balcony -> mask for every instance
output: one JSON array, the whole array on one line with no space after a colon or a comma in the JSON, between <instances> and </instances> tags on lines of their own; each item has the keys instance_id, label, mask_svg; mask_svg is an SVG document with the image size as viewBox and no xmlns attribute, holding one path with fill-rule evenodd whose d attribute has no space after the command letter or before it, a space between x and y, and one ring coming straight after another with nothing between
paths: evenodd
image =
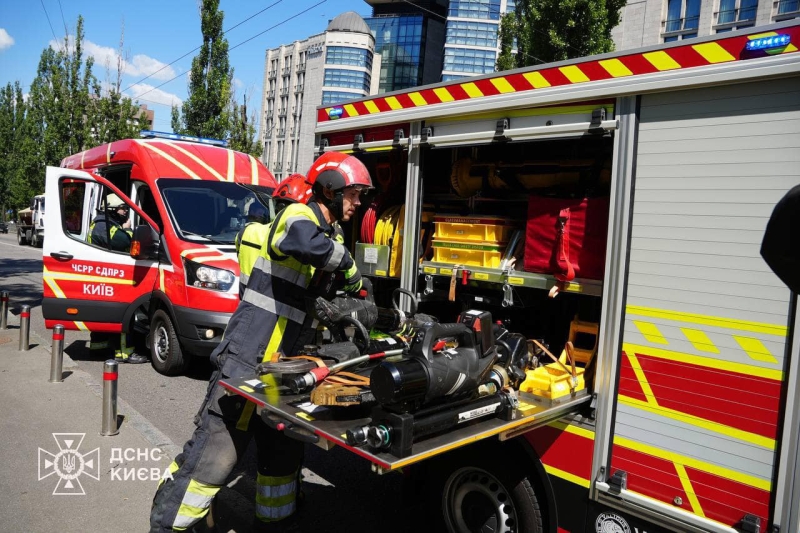
<instances>
[{"instance_id":1,"label":"balcony","mask_svg":"<svg viewBox=\"0 0 800 533\"><path fill-rule=\"evenodd\" d=\"M269 71L268 72L268 79L272 79L276 78L277 74L277 71L273 70Z\"/></svg>"},{"instance_id":2,"label":"balcony","mask_svg":"<svg viewBox=\"0 0 800 533\"><path fill-rule=\"evenodd\" d=\"M679 39L684 39L696 37L699 24L699 15L694 16L675 19L669 19L664 22L662 35L664 42L676 41Z\"/></svg>"},{"instance_id":3,"label":"balcony","mask_svg":"<svg viewBox=\"0 0 800 533\"><path fill-rule=\"evenodd\" d=\"M292 115L296 117L300 116L302 111L300 107L294 107L292 110Z\"/></svg>"},{"instance_id":4,"label":"balcony","mask_svg":"<svg viewBox=\"0 0 800 533\"><path fill-rule=\"evenodd\" d=\"M296 68L296 72L299 73L305 72L306 68L306 63L299 63Z\"/></svg>"},{"instance_id":5,"label":"balcony","mask_svg":"<svg viewBox=\"0 0 800 533\"><path fill-rule=\"evenodd\" d=\"M271 90L269 91L268 92L268 98L272 99L273 98L275 97L275 90Z\"/></svg>"},{"instance_id":6,"label":"balcony","mask_svg":"<svg viewBox=\"0 0 800 533\"><path fill-rule=\"evenodd\" d=\"M299 84L295 86L294 92L295 94L302 93L304 89L304 85L303 84Z\"/></svg>"},{"instance_id":7,"label":"balcony","mask_svg":"<svg viewBox=\"0 0 800 533\"><path fill-rule=\"evenodd\" d=\"M287 87L283 87L280 91L280 96L287 96L289 93L289 88Z\"/></svg>"},{"instance_id":8,"label":"balcony","mask_svg":"<svg viewBox=\"0 0 800 533\"><path fill-rule=\"evenodd\" d=\"M289 76L291 72L291 67L286 67L282 69L282 76Z\"/></svg>"},{"instance_id":9,"label":"balcony","mask_svg":"<svg viewBox=\"0 0 800 533\"><path fill-rule=\"evenodd\" d=\"M287 112L285 108L278 110L278 116L281 117L285 117Z\"/></svg>"},{"instance_id":10,"label":"balcony","mask_svg":"<svg viewBox=\"0 0 800 533\"><path fill-rule=\"evenodd\" d=\"M286 128L282 128L277 130L277 136L280 137L285 137L286 133Z\"/></svg>"}]
</instances>

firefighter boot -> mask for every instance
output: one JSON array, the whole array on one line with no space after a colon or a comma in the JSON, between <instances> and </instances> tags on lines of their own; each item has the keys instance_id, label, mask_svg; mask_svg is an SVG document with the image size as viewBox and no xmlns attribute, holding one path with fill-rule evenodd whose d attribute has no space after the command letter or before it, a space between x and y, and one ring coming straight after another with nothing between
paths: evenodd
<instances>
[{"instance_id":1,"label":"firefighter boot","mask_svg":"<svg viewBox=\"0 0 800 533\"><path fill-rule=\"evenodd\" d=\"M145 363L150 360L145 356L135 353L133 346L128 346L126 334L121 334L120 339L120 347L116 351L115 356L115 360L120 363L139 364Z\"/></svg>"}]
</instances>

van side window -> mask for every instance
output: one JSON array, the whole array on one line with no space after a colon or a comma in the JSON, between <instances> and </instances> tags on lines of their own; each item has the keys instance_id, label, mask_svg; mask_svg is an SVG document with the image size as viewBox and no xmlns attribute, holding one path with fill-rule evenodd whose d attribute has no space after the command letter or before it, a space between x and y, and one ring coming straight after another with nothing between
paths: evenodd
<instances>
[{"instance_id":1,"label":"van side window","mask_svg":"<svg viewBox=\"0 0 800 533\"><path fill-rule=\"evenodd\" d=\"M126 253L130 250L132 235L130 214L131 210L129 205L124 202L114 193L109 189L104 187L100 199L99 206L92 220L87 237L87 243L112 251Z\"/></svg>"},{"instance_id":2,"label":"van side window","mask_svg":"<svg viewBox=\"0 0 800 533\"><path fill-rule=\"evenodd\" d=\"M86 189L86 182L69 180L64 180L61 184L61 196L63 208L63 226L66 233L75 236L81 236L84 230L83 211L84 213L84 201Z\"/></svg>"},{"instance_id":3,"label":"van side window","mask_svg":"<svg viewBox=\"0 0 800 533\"><path fill-rule=\"evenodd\" d=\"M160 230L163 231L163 223L156 203L152 192L148 186L144 185L140 185L137 189L137 203L142 210L158 225ZM143 223L137 215L137 225Z\"/></svg>"}]
</instances>

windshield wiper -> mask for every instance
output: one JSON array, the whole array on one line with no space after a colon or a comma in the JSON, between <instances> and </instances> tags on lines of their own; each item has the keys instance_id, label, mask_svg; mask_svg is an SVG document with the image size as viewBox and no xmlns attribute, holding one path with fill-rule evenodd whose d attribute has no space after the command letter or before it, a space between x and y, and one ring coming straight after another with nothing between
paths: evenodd
<instances>
[{"instance_id":1,"label":"windshield wiper","mask_svg":"<svg viewBox=\"0 0 800 533\"><path fill-rule=\"evenodd\" d=\"M187 230L180 230L183 235L186 235L200 237L205 239L212 243L222 245L227 245L232 243L226 242L217 240L207 235L198 234Z\"/></svg>"}]
</instances>

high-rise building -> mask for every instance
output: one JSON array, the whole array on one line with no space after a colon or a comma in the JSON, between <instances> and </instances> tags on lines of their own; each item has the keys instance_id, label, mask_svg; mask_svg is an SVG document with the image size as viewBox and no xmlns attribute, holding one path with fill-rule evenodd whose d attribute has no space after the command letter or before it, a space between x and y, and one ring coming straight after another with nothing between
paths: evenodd
<instances>
[{"instance_id":1,"label":"high-rise building","mask_svg":"<svg viewBox=\"0 0 800 533\"><path fill-rule=\"evenodd\" d=\"M617 49L629 49L726 32L738 29L764 25L794 18L800 17L800 0L629 0L621 13L621 23L611 32Z\"/></svg>"},{"instance_id":2,"label":"high-rise building","mask_svg":"<svg viewBox=\"0 0 800 533\"><path fill-rule=\"evenodd\" d=\"M448 4L447 0L412 0L401 2L390 0L365 0L373 9L373 16L365 19L375 38L375 53L381 55L381 67L378 92L383 93L436 82L440 80L446 13Z\"/></svg>"},{"instance_id":3,"label":"high-rise building","mask_svg":"<svg viewBox=\"0 0 800 533\"><path fill-rule=\"evenodd\" d=\"M515 0L450 0L448 9L441 81L445 81L494 72L499 52L499 28L501 16L508 12L513 12L515 8Z\"/></svg>"},{"instance_id":4,"label":"high-rise building","mask_svg":"<svg viewBox=\"0 0 800 533\"><path fill-rule=\"evenodd\" d=\"M356 12L346 12L334 18L323 33L267 51L266 56L260 128L260 138L264 148L262 160L279 180L295 172L306 173L314 158L314 132L317 106L362 97L377 92L379 71L381 62L380 56L374 54L375 42L369 27Z\"/></svg>"}]
</instances>

